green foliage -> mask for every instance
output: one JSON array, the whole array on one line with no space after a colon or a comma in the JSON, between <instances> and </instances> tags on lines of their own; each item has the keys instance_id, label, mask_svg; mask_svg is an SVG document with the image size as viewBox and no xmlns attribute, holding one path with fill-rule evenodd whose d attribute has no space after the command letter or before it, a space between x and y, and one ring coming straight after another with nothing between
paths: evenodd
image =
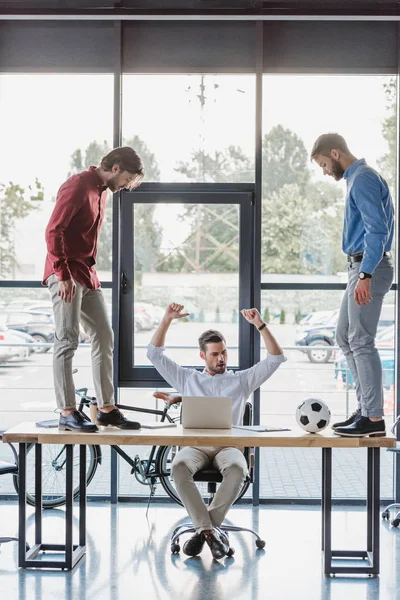
<instances>
[{"instance_id":1,"label":"green foliage","mask_svg":"<svg viewBox=\"0 0 400 600\"><path fill-rule=\"evenodd\" d=\"M154 205L137 204L135 208L135 274L137 283L141 277L138 272L152 270L160 257L158 253L161 243L161 229L154 222ZM101 271L109 271L112 267L112 195L109 193L103 222L99 237L97 261L97 269ZM69 175L80 172L92 166L98 166L101 160L111 149L106 140L101 144L93 140L85 150L83 158L81 149L75 150L71 156L70 164L71 168ZM141 157L144 163L146 180L153 181L158 181L160 177L160 171L155 156L137 135L123 141L124 145L133 147Z\"/></svg>"},{"instance_id":2,"label":"green foliage","mask_svg":"<svg viewBox=\"0 0 400 600\"><path fill-rule=\"evenodd\" d=\"M344 264L341 246L344 200L342 190L330 183L312 181L307 150L302 140L293 132L278 125L265 135L263 141L263 212L262 235L262 264L264 273L319 274L332 274L344 269Z\"/></svg>"},{"instance_id":3,"label":"green foliage","mask_svg":"<svg viewBox=\"0 0 400 600\"><path fill-rule=\"evenodd\" d=\"M263 321L268 324L270 321L270 312L268 307L267 306L264 310L263 315Z\"/></svg>"},{"instance_id":4,"label":"green foliage","mask_svg":"<svg viewBox=\"0 0 400 600\"><path fill-rule=\"evenodd\" d=\"M285 324L286 320L286 314L284 309L282 307L280 314L280 324Z\"/></svg>"},{"instance_id":5,"label":"green foliage","mask_svg":"<svg viewBox=\"0 0 400 600\"><path fill-rule=\"evenodd\" d=\"M299 324L302 318L302 313L300 309L299 308L296 310L295 317L295 323L298 324Z\"/></svg>"},{"instance_id":6,"label":"green foliage","mask_svg":"<svg viewBox=\"0 0 400 600\"><path fill-rule=\"evenodd\" d=\"M180 221L190 225L190 233L184 242L160 266L159 270L168 271L174 270L192 272L237 272L239 264L239 222L238 207L233 205L220 205L216 206L202 205L186 205ZM179 162L175 170L185 176L189 181L198 182L245 182L254 180L254 168L252 159L245 155L240 147L230 146L226 149L209 154L202 150L197 150L192 153L191 160L187 162Z\"/></svg>"},{"instance_id":7,"label":"green foliage","mask_svg":"<svg viewBox=\"0 0 400 600\"><path fill-rule=\"evenodd\" d=\"M28 187L27 193L20 185L10 182L8 185L0 184L0 279L14 278L16 269L18 265L17 258L16 245L18 241L15 236L15 229L18 221L25 218L33 211L41 209L40 203L43 199L43 187L37 178L34 185Z\"/></svg>"},{"instance_id":8,"label":"green foliage","mask_svg":"<svg viewBox=\"0 0 400 600\"><path fill-rule=\"evenodd\" d=\"M396 77L392 77L384 86L387 103L387 107L388 115L383 122L382 127L382 133L384 138L388 144L388 150L378 161L379 167L383 176L387 181L389 185L393 199L396 199L396 174L397 168L396 164L397 148L396 106L397 88Z\"/></svg>"}]
</instances>

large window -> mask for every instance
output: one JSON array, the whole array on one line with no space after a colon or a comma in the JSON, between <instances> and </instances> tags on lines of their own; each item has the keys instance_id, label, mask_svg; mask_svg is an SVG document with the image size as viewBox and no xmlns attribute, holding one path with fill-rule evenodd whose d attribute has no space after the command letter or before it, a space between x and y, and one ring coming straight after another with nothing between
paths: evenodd
<instances>
[{"instance_id":1,"label":"large window","mask_svg":"<svg viewBox=\"0 0 400 600\"><path fill-rule=\"evenodd\" d=\"M99 160L112 146L113 102L113 75L71 74L2 74L0 78L0 161L2 165L0 179L0 279L15 279L38 280L42 277L45 253L44 231L53 207L58 188L72 174L98 164ZM99 246L98 267L102 279L111 279L111 258L109 249L111 233L111 212L106 220Z\"/></svg>"},{"instance_id":2,"label":"large window","mask_svg":"<svg viewBox=\"0 0 400 600\"><path fill-rule=\"evenodd\" d=\"M254 181L255 86L255 76L231 75L124 75L123 80L123 139L131 144L142 154L145 164L147 181L182 182L216 182L229 183Z\"/></svg>"},{"instance_id":3,"label":"large window","mask_svg":"<svg viewBox=\"0 0 400 600\"><path fill-rule=\"evenodd\" d=\"M346 261L341 249L341 240L345 191L345 181L338 183L328 177L324 178L319 167L311 163L309 157L313 143L320 134L333 131L344 135L352 152L359 158L365 157L368 163L379 170L389 183L394 198L396 169L396 78L387 76L269 76L264 77L263 124L263 222L262 253L263 280L277 282L307 280L316 276L322 282L341 282L341 273L346 271Z\"/></svg>"},{"instance_id":4,"label":"large window","mask_svg":"<svg viewBox=\"0 0 400 600\"><path fill-rule=\"evenodd\" d=\"M44 232L53 207L58 188L71 175L98 163L101 157L112 147L113 128L113 74L26 74L0 74L0 160L1 164L0 187L0 280L33 280L41 282L46 251ZM4 430L20 422L54 418L55 403L52 372L52 343L54 339L54 327L51 302L47 288L0 288L0 429ZM111 204L101 234L97 266L102 280L111 280ZM93 392L89 347L82 345L77 351L73 366L79 369L75 377L76 388L86 386ZM81 329L81 342L89 342L88 336ZM111 290L105 290L107 302L111 302ZM2 457L6 455L7 447L3 444Z\"/></svg>"}]
</instances>

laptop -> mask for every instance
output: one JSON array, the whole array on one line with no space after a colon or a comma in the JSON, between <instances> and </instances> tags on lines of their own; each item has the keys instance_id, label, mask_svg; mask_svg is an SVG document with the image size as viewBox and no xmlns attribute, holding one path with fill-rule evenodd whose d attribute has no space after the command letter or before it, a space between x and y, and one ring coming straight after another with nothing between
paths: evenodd
<instances>
[{"instance_id":1,"label":"laptop","mask_svg":"<svg viewBox=\"0 0 400 600\"><path fill-rule=\"evenodd\" d=\"M232 399L228 397L185 396L183 396L181 414L183 428L208 429L232 429Z\"/></svg>"}]
</instances>

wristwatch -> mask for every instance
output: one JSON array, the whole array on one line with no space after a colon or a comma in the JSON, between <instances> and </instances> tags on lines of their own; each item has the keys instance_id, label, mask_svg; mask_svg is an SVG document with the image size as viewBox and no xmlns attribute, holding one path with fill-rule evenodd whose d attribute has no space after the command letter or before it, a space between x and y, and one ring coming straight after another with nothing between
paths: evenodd
<instances>
[{"instance_id":1,"label":"wristwatch","mask_svg":"<svg viewBox=\"0 0 400 600\"><path fill-rule=\"evenodd\" d=\"M360 271L359 275L359 279L364 280L364 279L368 279L372 278L372 276L371 274Z\"/></svg>"},{"instance_id":2,"label":"wristwatch","mask_svg":"<svg viewBox=\"0 0 400 600\"><path fill-rule=\"evenodd\" d=\"M262 323L262 325L258 327L259 332L260 331L266 327L266 323L264 323L266 322Z\"/></svg>"}]
</instances>

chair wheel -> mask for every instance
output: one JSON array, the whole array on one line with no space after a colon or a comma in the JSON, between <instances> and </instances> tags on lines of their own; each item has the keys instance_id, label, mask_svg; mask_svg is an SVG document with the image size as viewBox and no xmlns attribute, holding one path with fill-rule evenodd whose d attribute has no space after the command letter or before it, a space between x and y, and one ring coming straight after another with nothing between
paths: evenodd
<instances>
[{"instance_id":1,"label":"chair wheel","mask_svg":"<svg viewBox=\"0 0 400 600\"><path fill-rule=\"evenodd\" d=\"M386 510L384 511L383 511L381 515L383 519L384 519L388 520L390 517L390 512Z\"/></svg>"},{"instance_id":2,"label":"chair wheel","mask_svg":"<svg viewBox=\"0 0 400 600\"><path fill-rule=\"evenodd\" d=\"M175 543L171 544L171 553L174 554L178 554L180 551L180 545Z\"/></svg>"},{"instance_id":3,"label":"chair wheel","mask_svg":"<svg viewBox=\"0 0 400 600\"><path fill-rule=\"evenodd\" d=\"M394 527L398 527L400 522L400 519L398 518L396 518L392 520L391 525Z\"/></svg>"},{"instance_id":4,"label":"chair wheel","mask_svg":"<svg viewBox=\"0 0 400 600\"><path fill-rule=\"evenodd\" d=\"M227 554L227 557L232 557L235 553L235 549L232 547L230 547Z\"/></svg>"},{"instance_id":5,"label":"chair wheel","mask_svg":"<svg viewBox=\"0 0 400 600\"><path fill-rule=\"evenodd\" d=\"M258 538L256 541L256 545L258 549L263 549L265 547L266 543L264 540L258 540Z\"/></svg>"}]
</instances>

